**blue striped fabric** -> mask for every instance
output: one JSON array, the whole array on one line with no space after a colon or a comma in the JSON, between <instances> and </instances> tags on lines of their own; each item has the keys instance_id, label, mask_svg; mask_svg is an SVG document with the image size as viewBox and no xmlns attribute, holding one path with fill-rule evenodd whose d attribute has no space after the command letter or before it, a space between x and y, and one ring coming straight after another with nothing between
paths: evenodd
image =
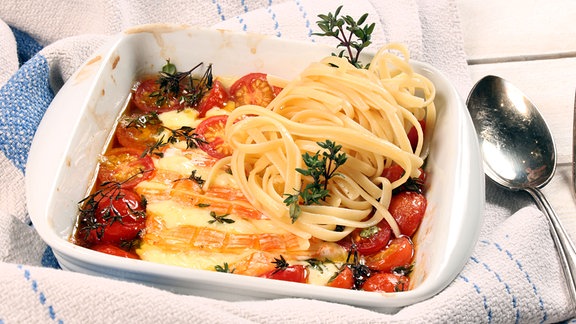
<instances>
[{"instance_id":1,"label":"blue striped fabric","mask_svg":"<svg viewBox=\"0 0 576 324\"><path fill-rule=\"evenodd\" d=\"M20 68L0 90L0 151L24 174L28 154L34 134L45 112L55 95L49 85L49 65L47 59L39 53L42 47L38 42L27 34L15 28L11 28L17 43L17 51ZM60 268L51 248L47 247L43 254L41 264L46 267Z\"/></svg>"},{"instance_id":2,"label":"blue striped fabric","mask_svg":"<svg viewBox=\"0 0 576 324\"><path fill-rule=\"evenodd\" d=\"M47 60L41 54L37 54L25 63L17 72L0 90L0 149L5 155L19 169L24 172L29 149L35 132L47 108L54 97L54 94L49 85L49 68Z\"/></svg>"},{"instance_id":3,"label":"blue striped fabric","mask_svg":"<svg viewBox=\"0 0 576 324\"><path fill-rule=\"evenodd\" d=\"M21 67L17 72L0 90L0 149L17 168L24 172L29 149L35 132L46 110L54 96L49 84L49 66L47 60L39 52L43 47L27 34L12 27L17 44L18 57Z\"/></svg>"}]
</instances>

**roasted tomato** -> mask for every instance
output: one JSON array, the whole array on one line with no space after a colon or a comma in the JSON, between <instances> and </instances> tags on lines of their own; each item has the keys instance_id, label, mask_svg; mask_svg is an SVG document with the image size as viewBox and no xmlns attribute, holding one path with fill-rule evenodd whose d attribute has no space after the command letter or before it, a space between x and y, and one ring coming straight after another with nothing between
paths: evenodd
<instances>
[{"instance_id":1,"label":"roasted tomato","mask_svg":"<svg viewBox=\"0 0 576 324\"><path fill-rule=\"evenodd\" d=\"M372 275L366 280L362 286L362 290L368 291L389 292L394 292L405 291L409 289L409 278L405 276L397 275L392 273L386 272L381 273L376 273Z\"/></svg>"},{"instance_id":2,"label":"roasted tomato","mask_svg":"<svg viewBox=\"0 0 576 324\"><path fill-rule=\"evenodd\" d=\"M158 118L154 118L151 114L144 114L134 113L123 118L119 121L116 133L116 139L118 140L119 144L125 147L135 148L143 151L154 145L157 141L155 135L159 134L162 128L161 122Z\"/></svg>"},{"instance_id":3,"label":"roasted tomato","mask_svg":"<svg viewBox=\"0 0 576 324\"><path fill-rule=\"evenodd\" d=\"M134 91L133 98L133 102L136 106L139 109L146 112L158 112L160 113L184 108L181 96L182 89L177 93L162 93L157 77L150 77L144 79L139 83Z\"/></svg>"},{"instance_id":4,"label":"roasted tomato","mask_svg":"<svg viewBox=\"0 0 576 324\"><path fill-rule=\"evenodd\" d=\"M232 151L231 147L224 141L224 131L228 116L226 115L217 115L205 119L196 127L196 133L202 140L198 146L209 155L219 159L231 155Z\"/></svg>"},{"instance_id":5,"label":"roasted tomato","mask_svg":"<svg viewBox=\"0 0 576 324\"><path fill-rule=\"evenodd\" d=\"M403 191L394 195L393 195L388 209L398 224L400 231L403 235L412 236L420 225L424 216L427 205L427 200L423 194L411 191Z\"/></svg>"},{"instance_id":6,"label":"roasted tomato","mask_svg":"<svg viewBox=\"0 0 576 324\"><path fill-rule=\"evenodd\" d=\"M384 169L382 173L382 176L386 178L391 182L397 181L399 179L403 176L405 171L400 165L395 164L391 166Z\"/></svg>"},{"instance_id":7,"label":"roasted tomato","mask_svg":"<svg viewBox=\"0 0 576 324\"><path fill-rule=\"evenodd\" d=\"M141 156L141 152L135 148L113 148L100 159L98 178L101 183L110 182L117 182L121 184L123 188L127 189L132 188L142 181L150 178L154 175L155 171L153 160L148 156Z\"/></svg>"},{"instance_id":8,"label":"roasted tomato","mask_svg":"<svg viewBox=\"0 0 576 324\"><path fill-rule=\"evenodd\" d=\"M108 243L101 243L103 244L98 244L92 247L93 250L108 254L126 258L139 259L139 256L133 252L125 250L116 245Z\"/></svg>"},{"instance_id":9,"label":"roasted tomato","mask_svg":"<svg viewBox=\"0 0 576 324\"><path fill-rule=\"evenodd\" d=\"M386 247L392 235L392 231L388 223L384 220L383 220L377 225L362 229L356 229L349 235L340 241L338 243L349 251L355 246L357 252L363 255L371 255L377 253Z\"/></svg>"},{"instance_id":10,"label":"roasted tomato","mask_svg":"<svg viewBox=\"0 0 576 324\"><path fill-rule=\"evenodd\" d=\"M333 287L339 288L350 289L354 286L354 281L355 283L353 272L348 266L344 266L337 274L333 279L328 282L328 286Z\"/></svg>"},{"instance_id":11,"label":"roasted tomato","mask_svg":"<svg viewBox=\"0 0 576 324\"><path fill-rule=\"evenodd\" d=\"M271 279L304 283L306 282L307 278L307 272L305 266L301 265L291 265L284 268L274 270L264 275L263 277Z\"/></svg>"},{"instance_id":12,"label":"roasted tomato","mask_svg":"<svg viewBox=\"0 0 576 324\"><path fill-rule=\"evenodd\" d=\"M118 243L135 239L141 230L145 229L145 208L139 195L132 191L121 188L114 187L103 189L101 195L94 196L94 201L97 205L90 218L85 220L85 226L80 230L88 232L87 241L91 243Z\"/></svg>"},{"instance_id":13,"label":"roasted tomato","mask_svg":"<svg viewBox=\"0 0 576 324\"><path fill-rule=\"evenodd\" d=\"M223 108L229 99L229 96L225 88L221 82L217 80L215 80L212 85L212 87L208 93L202 97L198 105L197 109L199 113L199 118L203 118L209 110L213 109L214 107Z\"/></svg>"},{"instance_id":14,"label":"roasted tomato","mask_svg":"<svg viewBox=\"0 0 576 324\"><path fill-rule=\"evenodd\" d=\"M409 266L412 260L414 249L411 241L408 237L402 236L392 240L386 249L383 250L374 255L366 257L365 264L372 270L376 270L384 272L389 272L398 267L405 267Z\"/></svg>"},{"instance_id":15,"label":"roasted tomato","mask_svg":"<svg viewBox=\"0 0 576 324\"><path fill-rule=\"evenodd\" d=\"M275 97L275 89L268 83L267 75L262 73L250 73L237 80L230 88L230 94L236 105L237 106L246 105L248 104L266 107ZM281 91L279 88L277 91Z\"/></svg>"}]
</instances>

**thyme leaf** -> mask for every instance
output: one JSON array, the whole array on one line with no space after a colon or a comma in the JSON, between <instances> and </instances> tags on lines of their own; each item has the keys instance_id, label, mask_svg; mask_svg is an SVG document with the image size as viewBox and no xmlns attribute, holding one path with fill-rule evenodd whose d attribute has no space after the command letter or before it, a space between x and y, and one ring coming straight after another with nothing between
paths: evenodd
<instances>
[{"instance_id":1,"label":"thyme leaf","mask_svg":"<svg viewBox=\"0 0 576 324\"><path fill-rule=\"evenodd\" d=\"M230 273L234 273L235 269L230 269L228 263L224 261L223 266L219 265L217 265L214 267L216 272Z\"/></svg>"},{"instance_id":2,"label":"thyme leaf","mask_svg":"<svg viewBox=\"0 0 576 324\"><path fill-rule=\"evenodd\" d=\"M209 220L208 223L211 224L217 222L221 224L230 224L235 222L235 220L228 218L227 217L231 214L217 215L213 210L212 212L211 210L210 215L213 219Z\"/></svg>"}]
</instances>

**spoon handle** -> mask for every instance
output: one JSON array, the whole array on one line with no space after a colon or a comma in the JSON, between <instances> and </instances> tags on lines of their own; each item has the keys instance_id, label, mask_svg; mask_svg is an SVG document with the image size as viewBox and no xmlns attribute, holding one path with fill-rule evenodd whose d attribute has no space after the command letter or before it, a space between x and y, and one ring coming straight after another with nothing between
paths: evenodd
<instances>
[{"instance_id":1,"label":"spoon handle","mask_svg":"<svg viewBox=\"0 0 576 324\"><path fill-rule=\"evenodd\" d=\"M557 248L560 260L567 282L569 291L572 297L572 301L576 303L576 250L573 243L560 222L557 215L548 201L539 189L533 188L525 189L534 199L536 203L546 216L550 224L550 232Z\"/></svg>"}]
</instances>

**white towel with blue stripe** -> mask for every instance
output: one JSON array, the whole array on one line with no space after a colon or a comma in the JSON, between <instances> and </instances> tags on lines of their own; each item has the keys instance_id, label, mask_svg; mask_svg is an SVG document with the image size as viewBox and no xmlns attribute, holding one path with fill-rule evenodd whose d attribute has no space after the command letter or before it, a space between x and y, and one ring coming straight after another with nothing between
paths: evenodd
<instances>
[{"instance_id":1,"label":"white towel with blue stripe","mask_svg":"<svg viewBox=\"0 0 576 324\"><path fill-rule=\"evenodd\" d=\"M366 309L322 301L291 298L255 301L231 302L195 296L180 295L146 286L60 270L52 252L36 234L26 211L24 181L27 154L36 128L55 94L76 69L112 35L131 26L156 22L179 23L262 33L285 38L321 42L330 41L313 36L318 14L334 11L342 3L347 14L357 18L365 12L376 24L374 47L394 40L407 44L414 58L430 63L446 73L455 83L463 97L471 87L464 52L455 0L349 0L339 1L307 0L200 0L161 2L148 0L32 1L3 0L0 7L0 323L118 323L261 323L406 322L437 323L539 323L569 321L576 316L575 305L571 303L545 217L532 204L529 197L521 193L511 194L487 181L487 206L485 220L477 247L463 270L447 288L428 300L404 308L391 315Z\"/></svg>"}]
</instances>

